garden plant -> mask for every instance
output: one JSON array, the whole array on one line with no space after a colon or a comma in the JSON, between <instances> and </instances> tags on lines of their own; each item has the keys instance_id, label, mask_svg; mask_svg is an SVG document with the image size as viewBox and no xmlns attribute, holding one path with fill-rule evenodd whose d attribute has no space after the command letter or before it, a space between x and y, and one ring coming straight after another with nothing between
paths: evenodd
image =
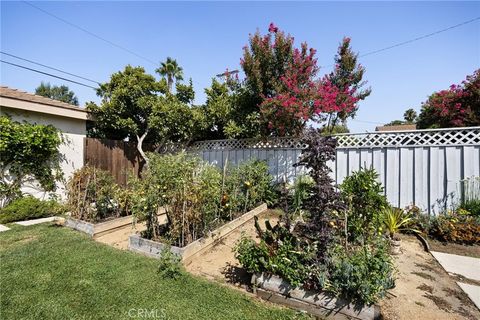
<instances>
[{"instance_id":1,"label":"garden plant","mask_svg":"<svg viewBox=\"0 0 480 320\"><path fill-rule=\"evenodd\" d=\"M383 210L387 203L381 192L381 186L374 183L375 173L364 169L345 183L339 191L333 184L327 162L334 160L336 141L331 137L322 136L321 129L310 129L302 140L307 146L303 151L298 164L306 167L314 183L308 189L308 196L302 203L302 208L305 212L305 221L287 219L283 219L274 226L267 222L265 231L256 223L257 233L261 240L258 244L252 238L244 237L237 243L235 250L237 259L248 272L254 273L263 272L280 276L294 286L310 290L320 291L345 298L356 303L369 305L375 303L386 294L387 290L394 286L394 268L389 252L390 243L381 228ZM356 209L359 217L355 218ZM362 211L367 207L369 212Z\"/></svg>"},{"instance_id":2,"label":"garden plant","mask_svg":"<svg viewBox=\"0 0 480 320\"><path fill-rule=\"evenodd\" d=\"M209 231L235 218L252 209L263 202L271 202L275 200L276 193L266 163L259 161L247 161L236 167L228 167L222 170L203 161L199 158L181 151L180 153L161 155L152 153L148 155L150 162L141 179L134 178L129 182L134 191L131 198L131 210L141 220L146 220L147 229L142 236L149 239L159 240L174 245L182 247L202 237ZM167 224L158 224L157 213L161 206L166 210Z\"/></svg>"}]
</instances>

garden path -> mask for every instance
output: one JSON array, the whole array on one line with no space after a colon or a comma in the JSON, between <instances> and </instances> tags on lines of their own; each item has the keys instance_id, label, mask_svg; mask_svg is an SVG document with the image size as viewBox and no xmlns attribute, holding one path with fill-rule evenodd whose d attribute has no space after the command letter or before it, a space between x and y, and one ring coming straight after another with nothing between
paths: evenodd
<instances>
[{"instance_id":1,"label":"garden path","mask_svg":"<svg viewBox=\"0 0 480 320\"><path fill-rule=\"evenodd\" d=\"M470 298L480 310L480 258L469 257L446 253L432 251L431 253L444 269L455 277L464 277L463 281L457 281L457 283L460 287Z\"/></svg>"},{"instance_id":2,"label":"garden path","mask_svg":"<svg viewBox=\"0 0 480 320\"><path fill-rule=\"evenodd\" d=\"M382 314L386 320L415 319L429 320L452 319L480 319L480 312L468 297L435 259L430 253L424 251L419 241L413 236L402 236L402 254L395 257L395 262L398 272L396 286L387 297L380 302Z\"/></svg>"}]
</instances>

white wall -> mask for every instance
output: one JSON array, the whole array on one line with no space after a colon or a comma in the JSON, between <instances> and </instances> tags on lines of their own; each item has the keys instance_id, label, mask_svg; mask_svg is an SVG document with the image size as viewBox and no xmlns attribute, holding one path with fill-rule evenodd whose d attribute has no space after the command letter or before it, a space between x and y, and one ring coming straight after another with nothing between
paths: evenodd
<instances>
[{"instance_id":1,"label":"white wall","mask_svg":"<svg viewBox=\"0 0 480 320\"><path fill-rule=\"evenodd\" d=\"M61 131L65 141L59 148L60 153L65 157L61 164L61 168L63 172L65 181L72 175L73 171L83 166L84 156L84 138L86 135L86 121L78 119L35 112L10 108L2 106L0 114L3 115L7 114L14 120L19 122L26 121L30 123L34 123L54 126ZM45 198L49 196L34 186L24 186L23 191L40 198ZM56 194L65 199L65 184L61 181L57 186Z\"/></svg>"}]
</instances>

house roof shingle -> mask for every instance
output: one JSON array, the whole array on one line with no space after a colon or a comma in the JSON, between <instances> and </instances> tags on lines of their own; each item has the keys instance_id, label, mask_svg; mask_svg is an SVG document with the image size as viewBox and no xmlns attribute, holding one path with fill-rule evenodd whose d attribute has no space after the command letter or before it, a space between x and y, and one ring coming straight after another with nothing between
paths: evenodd
<instances>
[{"instance_id":1,"label":"house roof shingle","mask_svg":"<svg viewBox=\"0 0 480 320\"><path fill-rule=\"evenodd\" d=\"M401 125L384 126L380 126L376 127L375 131L401 131L416 130L416 124L405 124Z\"/></svg>"},{"instance_id":2,"label":"house roof shingle","mask_svg":"<svg viewBox=\"0 0 480 320\"><path fill-rule=\"evenodd\" d=\"M77 106L73 105L63 102L38 95L15 89L10 88L6 86L0 86L0 97L2 97L31 102L52 106L56 107L69 109L82 112L87 112L86 110Z\"/></svg>"}]
</instances>

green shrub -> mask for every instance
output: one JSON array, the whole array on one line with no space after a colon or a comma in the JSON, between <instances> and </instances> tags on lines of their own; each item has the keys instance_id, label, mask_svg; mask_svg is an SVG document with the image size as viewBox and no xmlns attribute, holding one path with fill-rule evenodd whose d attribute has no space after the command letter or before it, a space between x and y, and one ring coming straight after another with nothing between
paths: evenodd
<instances>
[{"instance_id":1,"label":"green shrub","mask_svg":"<svg viewBox=\"0 0 480 320\"><path fill-rule=\"evenodd\" d=\"M346 177L340 187L342 199L349 205L347 218L348 224L349 241L360 242L360 243L374 237L382 221L382 210L389 206L384 194L382 185L377 181L378 175L374 169L362 169L352 173L350 176Z\"/></svg>"},{"instance_id":2,"label":"green shrub","mask_svg":"<svg viewBox=\"0 0 480 320\"><path fill-rule=\"evenodd\" d=\"M31 196L26 196L24 197L15 199L8 205L0 210L0 223L7 223L25 220L48 217L64 213L64 208L54 200L43 201Z\"/></svg>"},{"instance_id":3,"label":"green shrub","mask_svg":"<svg viewBox=\"0 0 480 320\"><path fill-rule=\"evenodd\" d=\"M36 182L44 191L55 191L56 187L56 182L63 178L63 173L60 167L61 155L59 151L59 147L63 139L58 129L51 125L32 124L25 122L21 123L16 121L12 121L9 117L2 115L0 118L0 207L4 207L11 201L22 196L21 187L26 183Z\"/></svg>"},{"instance_id":4,"label":"green shrub","mask_svg":"<svg viewBox=\"0 0 480 320\"><path fill-rule=\"evenodd\" d=\"M291 204L292 210L295 214L301 212L305 202L309 197L311 193L311 190L314 184L313 180L310 176L306 175L301 175L296 178L292 187L291 197L292 197Z\"/></svg>"},{"instance_id":5,"label":"green shrub","mask_svg":"<svg viewBox=\"0 0 480 320\"><path fill-rule=\"evenodd\" d=\"M470 214L473 216L480 217L480 199L468 199L470 200L466 200L461 203L460 208L466 210Z\"/></svg>"},{"instance_id":6,"label":"green shrub","mask_svg":"<svg viewBox=\"0 0 480 320\"><path fill-rule=\"evenodd\" d=\"M228 198L224 199L224 204L229 214L248 211L263 202L270 206L276 202L276 191L273 184L273 179L269 172L268 164L265 161L255 160L244 161L238 167L228 168L225 180L225 185L224 194Z\"/></svg>"},{"instance_id":7,"label":"green shrub","mask_svg":"<svg viewBox=\"0 0 480 320\"><path fill-rule=\"evenodd\" d=\"M125 205L124 193L120 187L115 182L113 177L109 172L90 166L85 166L74 172L67 185L67 205L73 218L91 222L95 222L103 220L109 217L118 217L127 214L126 208L121 206L121 204ZM123 201L120 201L120 196L122 196Z\"/></svg>"},{"instance_id":8,"label":"green shrub","mask_svg":"<svg viewBox=\"0 0 480 320\"><path fill-rule=\"evenodd\" d=\"M369 305L374 303L384 296L389 289L393 288L395 282L393 261L389 255L387 242L383 240L376 240L374 246L368 246L357 248L355 250L347 252L342 246L337 246L331 255L331 262L329 266L330 275L329 279L329 284L325 289L340 296L349 298L356 302Z\"/></svg>"},{"instance_id":9,"label":"green shrub","mask_svg":"<svg viewBox=\"0 0 480 320\"><path fill-rule=\"evenodd\" d=\"M175 254L170 251L170 247L166 247L160 254L159 261L160 261L158 271L162 278L166 278L177 279L183 274L183 271L181 263L181 258Z\"/></svg>"},{"instance_id":10,"label":"green shrub","mask_svg":"<svg viewBox=\"0 0 480 320\"><path fill-rule=\"evenodd\" d=\"M463 193L462 196L462 200L460 204L460 208L464 209L474 216L480 216L480 177L473 177L468 178L461 181Z\"/></svg>"},{"instance_id":11,"label":"green shrub","mask_svg":"<svg viewBox=\"0 0 480 320\"><path fill-rule=\"evenodd\" d=\"M428 230L429 237L445 242L450 242L470 245L473 244L480 244L480 219L471 216L467 214L462 215L460 214L444 214L431 219L431 224Z\"/></svg>"},{"instance_id":12,"label":"green shrub","mask_svg":"<svg viewBox=\"0 0 480 320\"><path fill-rule=\"evenodd\" d=\"M201 237L217 223L220 223L219 209L221 198L221 185L222 177L219 169L202 161L196 157L183 152L176 154L161 155L150 153L149 157L150 161L147 169L144 173L142 180L137 180L134 187L136 194L133 199L134 203L132 210L138 217L146 219L148 228L144 235L145 237L155 239L162 237L176 245L183 246ZM167 209L168 222L167 226L159 227L156 221L156 213L159 207L163 207Z\"/></svg>"},{"instance_id":13,"label":"green shrub","mask_svg":"<svg viewBox=\"0 0 480 320\"><path fill-rule=\"evenodd\" d=\"M284 227L279 224L272 228L268 222L266 231L259 230L261 240L259 244L255 243L252 239L242 236L241 240L236 245L234 249L236 258L247 271L253 273L265 271L280 276L294 286L302 286L308 277L310 264L310 260L312 259L313 251L302 248L297 238Z\"/></svg>"}]
</instances>

